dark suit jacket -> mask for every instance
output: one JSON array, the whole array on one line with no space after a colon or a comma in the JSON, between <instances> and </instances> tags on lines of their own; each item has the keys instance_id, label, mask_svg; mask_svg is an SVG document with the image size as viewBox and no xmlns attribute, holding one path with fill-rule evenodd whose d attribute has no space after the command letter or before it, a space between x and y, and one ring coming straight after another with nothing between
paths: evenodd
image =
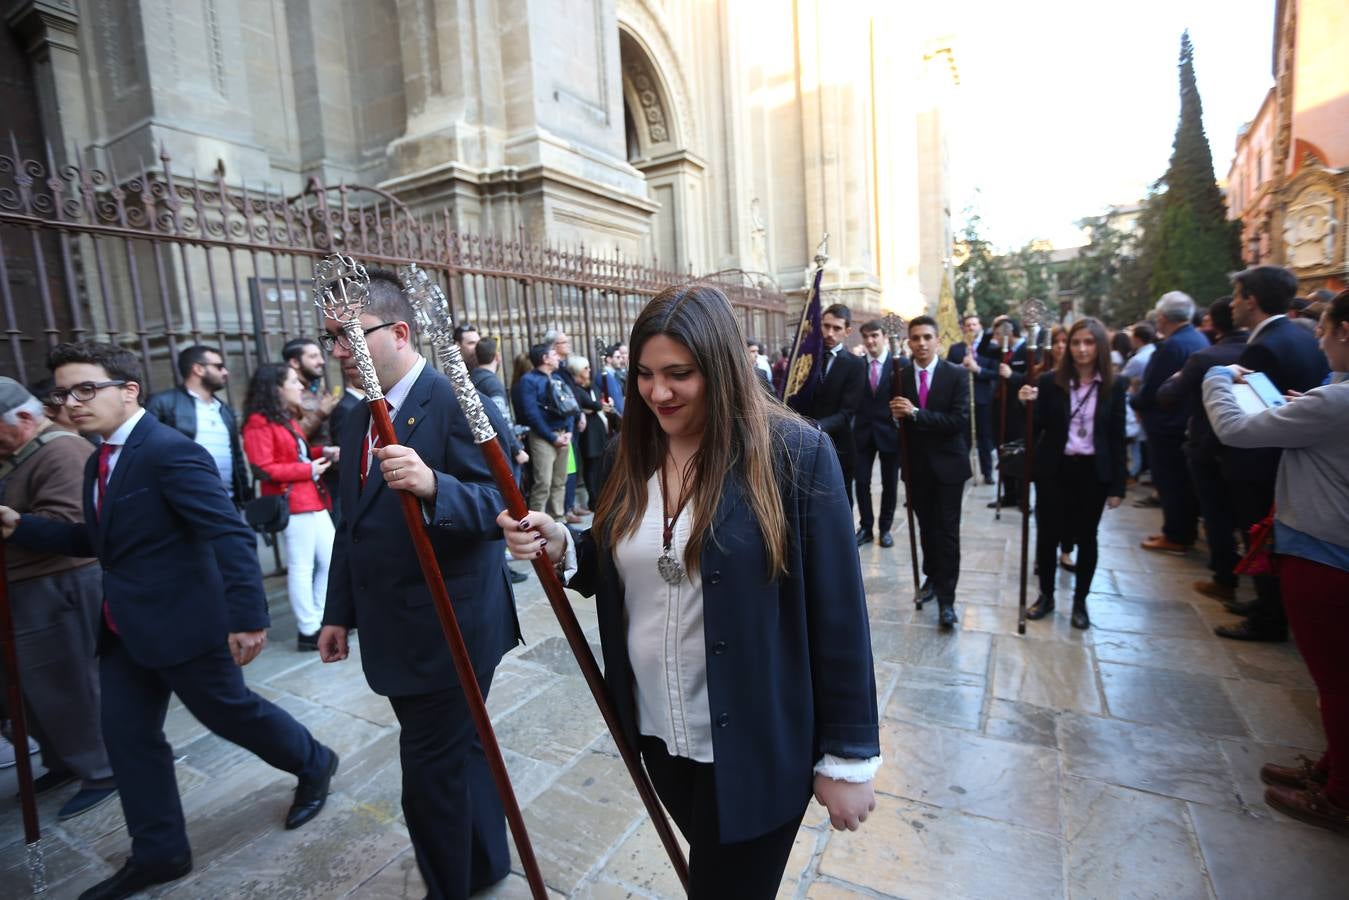
<instances>
[{"instance_id":1,"label":"dark suit jacket","mask_svg":"<svg viewBox=\"0 0 1349 900\"><path fill-rule=\"evenodd\" d=\"M1139 415L1146 434L1180 436L1185 433L1189 417L1188 410L1182 406L1171 409L1162 408L1157 399L1157 392L1171 375L1181 370L1189 356L1211 346L1206 336L1192 325L1187 323L1160 342L1149 360L1143 375L1140 388L1130 402Z\"/></svg>"},{"instance_id":2,"label":"dark suit jacket","mask_svg":"<svg viewBox=\"0 0 1349 900\"><path fill-rule=\"evenodd\" d=\"M998 365L1001 360L993 348L982 337L975 349L975 360L981 370L974 375L975 404L980 405L988 404L992 402L995 387L999 379ZM968 345L964 343L956 343L948 350L947 361L957 365L962 364L968 351ZM981 355L981 349L989 355Z\"/></svg>"},{"instance_id":3,"label":"dark suit jacket","mask_svg":"<svg viewBox=\"0 0 1349 900\"><path fill-rule=\"evenodd\" d=\"M181 386L153 394L144 407L162 423L179 431L191 440L195 440L197 431L196 400L186 388ZM228 404L221 401L221 415L230 437L232 464L232 476L231 495L236 505L242 505L254 496L248 464L242 450L239 426L234 412Z\"/></svg>"},{"instance_id":4,"label":"dark suit jacket","mask_svg":"<svg viewBox=\"0 0 1349 900\"><path fill-rule=\"evenodd\" d=\"M371 689L385 696L405 696L452 688L458 683L451 657L405 525L397 492L386 486L377 464L372 466L363 489L360 484L361 454L369 417L368 406L352 413L342 436L341 453L342 517L337 526L323 624L360 628L362 666ZM393 419L398 442L412 448L437 475L438 490L426 532L430 538L455 612L476 670L494 665L519 639L512 593L505 570L504 543L494 519L505 505L470 431L448 380L427 364ZM483 405L498 429L506 427L493 403Z\"/></svg>"},{"instance_id":5,"label":"dark suit jacket","mask_svg":"<svg viewBox=\"0 0 1349 900\"><path fill-rule=\"evenodd\" d=\"M1328 363L1314 335L1286 317L1268 323L1250 338L1237 361L1241 366L1266 374L1280 392L1292 390L1304 392L1322 384L1329 370ZM1263 482L1273 482L1276 478L1281 451L1274 449L1252 449L1224 448L1221 457L1224 477L1236 480Z\"/></svg>"},{"instance_id":6,"label":"dark suit jacket","mask_svg":"<svg viewBox=\"0 0 1349 900\"><path fill-rule=\"evenodd\" d=\"M1126 484L1125 407L1127 400L1127 385L1124 379L1114 379L1108 394L1097 393L1093 424L1094 460L1098 480L1107 486L1107 496L1124 497ZM1033 427L1035 436L1033 477L1038 480L1057 478L1065 455L1070 417L1072 413L1070 396L1055 382L1055 373L1051 371L1039 375L1036 384L1040 394L1034 408Z\"/></svg>"},{"instance_id":7,"label":"dark suit jacket","mask_svg":"<svg viewBox=\"0 0 1349 900\"><path fill-rule=\"evenodd\" d=\"M844 467L850 467L854 452L852 425L855 414L867 385L866 366L845 347L839 351L824 380L816 389L806 412L833 441Z\"/></svg>"},{"instance_id":8,"label":"dark suit jacket","mask_svg":"<svg viewBox=\"0 0 1349 900\"><path fill-rule=\"evenodd\" d=\"M862 357L864 379L861 397L854 420L853 432L856 449L873 449L879 453L896 454L899 449L898 429L889 408L896 370L908 366L908 360L891 354L881 370L877 389L873 392L870 385L870 356Z\"/></svg>"},{"instance_id":9,"label":"dark suit jacket","mask_svg":"<svg viewBox=\"0 0 1349 900\"><path fill-rule=\"evenodd\" d=\"M992 334L986 331L976 350L977 361L993 374L994 382L990 397L995 442L1010 442L1023 437L1024 423L1017 413L1016 392L1025 381L1028 369L1028 351L1026 341L1020 337L1013 337L1014 346L1008 363L1013 375L1005 381L999 376L998 370L1006 355L992 340ZM1004 406L1006 410L1005 422L1003 415Z\"/></svg>"},{"instance_id":10,"label":"dark suit jacket","mask_svg":"<svg viewBox=\"0 0 1349 900\"><path fill-rule=\"evenodd\" d=\"M908 455L912 478L931 479L944 484L958 484L968 480L972 473L965 437L968 433L970 412L968 378L964 369L939 359L929 387L927 407L905 421L900 427L909 428ZM901 394L918 405L917 368L912 364L901 370Z\"/></svg>"},{"instance_id":11,"label":"dark suit jacket","mask_svg":"<svg viewBox=\"0 0 1349 900\"><path fill-rule=\"evenodd\" d=\"M84 471L84 523L72 524L25 515L11 540L22 546L79 557L97 556L103 567L103 593L126 650L138 664L152 669L173 666L223 646L229 633L261 630L270 625L254 534L246 527L222 485L216 465L204 448L147 414L136 424L116 461L99 516L94 504L98 454L90 455Z\"/></svg>"},{"instance_id":12,"label":"dark suit jacket","mask_svg":"<svg viewBox=\"0 0 1349 900\"><path fill-rule=\"evenodd\" d=\"M813 766L824 752L852 759L879 755L878 723L869 626L850 509L839 463L818 431L787 422L782 436L792 463L782 485L789 537L788 573L769 581L762 538L736 476L726 477L713 523L714 540L707 541L701 556L708 699L712 718L718 816L722 841L735 842L758 836L799 814L812 792ZM627 737L636 744L638 728L632 669L628 653L624 589L611 552L586 533L576 533L580 568L568 586L596 599L606 683Z\"/></svg>"},{"instance_id":13,"label":"dark suit jacket","mask_svg":"<svg viewBox=\"0 0 1349 900\"><path fill-rule=\"evenodd\" d=\"M1157 389L1157 401L1164 409L1185 408L1188 412L1185 450L1189 458L1200 462L1215 463L1222 447L1213 431L1204 407L1202 393L1203 378L1210 368L1236 363L1244 351L1247 338L1245 330L1226 335L1211 347L1193 353L1186 361L1179 374L1169 379Z\"/></svg>"}]
</instances>

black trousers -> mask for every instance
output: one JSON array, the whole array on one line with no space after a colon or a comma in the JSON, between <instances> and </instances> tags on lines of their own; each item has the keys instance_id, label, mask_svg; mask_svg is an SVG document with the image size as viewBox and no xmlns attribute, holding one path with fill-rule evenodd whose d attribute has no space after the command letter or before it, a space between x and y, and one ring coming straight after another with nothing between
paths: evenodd
<instances>
[{"instance_id":1,"label":"black trousers","mask_svg":"<svg viewBox=\"0 0 1349 900\"><path fill-rule=\"evenodd\" d=\"M1089 592L1098 560L1097 532L1107 495L1107 485L1098 479L1094 456L1064 456L1062 465L1054 476L1036 480L1036 539L1035 556L1039 571L1040 593L1052 599L1057 571L1057 551L1062 543L1071 542L1077 545L1074 600L1083 600Z\"/></svg>"},{"instance_id":2,"label":"black trousers","mask_svg":"<svg viewBox=\"0 0 1349 900\"><path fill-rule=\"evenodd\" d=\"M786 865L805 810L772 831L746 841L725 844L720 841L713 765L670 755L662 740L643 735L640 739L641 755L659 797L689 844L689 899L694 900L769 900L777 895Z\"/></svg>"},{"instance_id":3,"label":"black trousers","mask_svg":"<svg viewBox=\"0 0 1349 900\"><path fill-rule=\"evenodd\" d=\"M957 585L960 563L959 528L964 484L946 484L938 482L929 474L916 471L909 481L910 498L918 521L923 573L929 580L939 602L943 606L953 604Z\"/></svg>"},{"instance_id":4,"label":"black trousers","mask_svg":"<svg viewBox=\"0 0 1349 900\"><path fill-rule=\"evenodd\" d=\"M160 669L145 668L134 661L118 638L105 632L101 642L102 729L132 843L132 859L139 864L162 864L181 857L190 850L175 776L173 751L162 732L170 694L177 694L191 714L215 734L249 751L276 768L303 777L319 777L329 764L329 753L290 714L250 691L223 641L218 649L178 665Z\"/></svg>"},{"instance_id":5,"label":"black trousers","mask_svg":"<svg viewBox=\"0 0 1349 900\"><path fill-rule=\"evenodd\" d=\"M975 426L980 472L984 478L991 478L993 474L993 453L996 442L993 423L992 406L991 402L976 403L974 408L975 418Z\"/></svg>"},{"instance_id":6,"label":"black trousers","mask_svg":"<svg viewBox=\"0 0 1349 900\"><path fill-rule=\"evenodd\" d=\"M875 460L879 456L882 493L880 506L879 531L885 534L892 529L897 503L897 487L899 476L899 452L887 453L879 452L874 446L858 447L856 476L857 504L861 529L870 532L875 523L871 493L871 475Z\"/></svg>"},{"instance_id":7,"label":"black trousers","mask_svg":"<svg viewBox=\"0 0 1349 900\"><path fill-rule=\"evenodd\" d=\"M1214 572L1214 582L1234 588L1239 580L1233 569L1239 560L1235 536L1236 530L1235 516L1228 486L1221 475L1218 462L1189 458L1187 462L1191 480L1198 502L1210 551L1209 568Z\"/></svg>"},{"instance_id":8,"label":"black trousers","mask_svg":"<svg viewBox=\"0 0 1349 900\"><path fill-rule=\"evenodd\" d=\"M1226 483L1233 510L1236 526L1243 536L1243 544L1249 544L1249 528L1268 515L1273 504L1274 492L1274 482L1254 482L1230 481ZM1280 583L1277 576L1262 575L1252 577L1256 594L1255 607L1248 618L1254 627L1276 631L1287 629L1287 620L1282 601Z\"/></svg>"},{"instance_id":9,"label":"black trousers","mask_svg":"<svg viewBox=\"0 0 1349 900\"><path fill-rule=\"evenodd\" d=\"M401 725L402 805L417 863L431 900L458 900L507 876L510 862L504 811L460 688L455 688L419 695L388 698ZM477 673L480 689L486 699L495 665Z\"/></svg>"},{"instance_id":10,"label":"black trousers","mask_svg":"<svg viewBox=\"0 0 1349 900\"><path fill-rule=\"evenodd\" d=\"M1160 496L1163 515L1162 533L1168 540L1185 545L1193 544L1196 538L1199 508L1190 479L1188 466L1183 447L1184 436L1148 433L1148 440L1153 480Z\"/></svg>"}]
</instances>

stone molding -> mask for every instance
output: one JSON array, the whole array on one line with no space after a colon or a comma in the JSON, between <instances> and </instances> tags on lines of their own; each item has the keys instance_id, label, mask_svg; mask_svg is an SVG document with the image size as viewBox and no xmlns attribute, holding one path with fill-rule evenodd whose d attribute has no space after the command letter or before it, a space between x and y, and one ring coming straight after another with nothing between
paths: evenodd
<instances>
[{"instance_id":1,"label":"stone molding","mask_svg":"<svg viewBox=\"0 0 1349 900\"><path fill-rule=\"evenodd\" d=\"M617 0L617 18L621 37L630 38L645 55L653 81L665 91L660 111L669 136L670 147L684 147L696 151L703 145L691 107L688 82L663 17L647 0ZM629 100L635 110L641 108L641 103L634 104ZM624 67L625 92L628 72Z\"/></svg>"}]
</instances>

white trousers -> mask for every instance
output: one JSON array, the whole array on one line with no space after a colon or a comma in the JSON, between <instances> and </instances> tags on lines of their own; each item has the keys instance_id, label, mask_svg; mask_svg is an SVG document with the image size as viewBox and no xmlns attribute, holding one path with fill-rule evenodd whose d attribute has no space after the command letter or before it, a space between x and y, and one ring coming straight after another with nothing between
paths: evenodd
<instances>
[{"instance_id":1,"label":"white trousers","mask_svg":"<svg viewBox=\"0 0 1349 900\"><path fill-rule=\"evenodd\" d=\"M331 517L326 510L291 515L287 527L282 533L288 572L287 582L289 598L299 634L315 635L320 629L326 598L326 591L335 532Z\"/></svg>"}]
</instances>

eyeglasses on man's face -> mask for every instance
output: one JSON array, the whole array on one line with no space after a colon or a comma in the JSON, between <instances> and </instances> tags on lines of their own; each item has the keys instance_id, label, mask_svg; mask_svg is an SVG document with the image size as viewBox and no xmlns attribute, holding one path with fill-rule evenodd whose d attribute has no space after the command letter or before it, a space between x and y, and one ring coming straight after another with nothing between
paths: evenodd
<instances>
[{"instance_id":1,"label":"eyeglasses on man's face","mask_svg":"<svg viewBox=\"0 0 1349 900\"><path fill-rule=\"evenodd\" d=\"M339 346L348 351L353 349L344 331L334 334L326 332L319 336L318 340L320 348L326 353L331 353L335 346ZM397 322L386 322L379 325L363 329L364 334L368 335L374 332L397 324Z\"/></svg>"},{"instance_id":2,"label":"eyeglasses on man's face","mask_svg":"<svg viewBox=\"0 0 1349 900\"><path fill-rule=\"evenodd\" d=\"M93 399L99 390L108 387L122 386L128 383L126 380L117 379L98 382L83 382L64 389L60 388L52 390L47 397L47 405L59 407L66 405L72 396L79 402L87 402Z\"/></svg>"}]
</instances>

